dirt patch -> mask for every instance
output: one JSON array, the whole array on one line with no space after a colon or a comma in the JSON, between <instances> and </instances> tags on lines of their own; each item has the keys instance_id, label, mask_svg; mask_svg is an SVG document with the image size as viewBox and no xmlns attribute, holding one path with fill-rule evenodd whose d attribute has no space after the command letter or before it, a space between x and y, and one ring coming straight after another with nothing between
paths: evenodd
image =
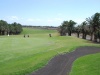
<instances>
[{"instance_id":1,"label":"dirt patch","mask_svg":"<svg viewBox=\"0 0 100 75\"><path fill-rule=\"evenodd\" d=\"M100 48L94 47L82 47L78 48L74 51L63 55L59 55L55 57L52 59L51 60L46 66L41 69L37 71L32 73L31 75L69 75L70 70L71 72L72 63L78 58L82 56L90 54L99 53L100 52Z\"/></svg>"}]
</instances>

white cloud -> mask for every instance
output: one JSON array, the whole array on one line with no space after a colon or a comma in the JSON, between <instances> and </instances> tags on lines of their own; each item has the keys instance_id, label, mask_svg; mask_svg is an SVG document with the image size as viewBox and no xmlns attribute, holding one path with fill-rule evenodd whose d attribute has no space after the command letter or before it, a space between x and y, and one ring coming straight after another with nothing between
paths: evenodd
<instances>
[{"instance_id":1,"label":"white cloud","mask_svg":"<svg viewBox=\"0 0 100 75\"><path fill-rule=\"evenodd\" d=\"M37 18L30 18L26 19L26 21L25 22L30 25L45 25L54 26L52 25L56 26L54 25L60 25L62 23L63 19L58 17L56 18L49 18L45 19Z\"/></svg>"},{"instance_id":2,"label":"white cloud","mask_svg":"<svg viewBox=\"0 0 100 75\"><path fill-rule=\"evenodd\" d=\"M26 20L28 21L34 21L34 19L30 19L32 18L28 19Z\"/></svg>"},{"instance_id":3,"label":"white cloud","mask_svg":"<svg viewBox=\"0 0 100 75\"><path fill-rule=\"evenodd\" d=\"M36 18L38 19L36 19L30 18L26 20L32 22L39 21L44 21L41 19Z\"/></svg>"},{"instance_id":4,"label":"white cloud","mask_svg":"<svg viewBox=\"0 0 100 75\"><path fill-rule=\"evenodd\" d=\"M8 16L6 17L5 18L5 19L10 20L18 20L20 19L16 16Z\"/></svg>"},{"instance_id":5,"label":"white cloud","mask_svg":"<svg viewBox=\"0 0 100 75\"><path fill-rule=\"evenodd\" d=\"M60 23L64 20L61 18L54 18L50 19L47 19L46 22L48 23L52 23L52 24L56 23Z\"/></svg>"},{"instance_id":6,"label":"white cloud","mask_svg":"<svg viewBox=\"0 0 100 75\"><path fill-rule=\"evenodd\" d=\"M7 20L14 21L20 20L24 19L16 16L7 16L3 18L5 19L3 20Z\"/></svg>"},{"instance_id":7,"label":"white cloud","mask_svg":"<svg viewBox=\"0 0 100 75\"><path fill-rule=\"evenodd\" d=\"M20 19L16 16L11 16L10 19L13 20L18 20Z\"/></svg>"},{"instance_id":8,"label":"white cloud","mask_svg":"<svg viewBox=\"0 0 100 75\"><path fill-rule=\"evenodd\" d=\"M16 16L7 16L3 18L5 19L4 20L8 22L9 23L17 22L22 24L25 25L47 25L54 26L52 25L56 26L54 25L59 25L63 22L63 18L58 17L50 18L44 18L46 19L42 18L23 18Z\"/></svg>"}]
</instances>

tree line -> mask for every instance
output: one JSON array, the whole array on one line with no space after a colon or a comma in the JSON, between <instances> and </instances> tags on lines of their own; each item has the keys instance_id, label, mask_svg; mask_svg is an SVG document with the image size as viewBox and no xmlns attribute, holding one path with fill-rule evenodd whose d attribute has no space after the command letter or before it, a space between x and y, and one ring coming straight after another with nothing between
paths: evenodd
<instances>
[{"instance_id":1,"label":"tree line","mask_svg":"<svg viewBox=\"0 0 100 75\"><path fill-rule=\"evenodd\" d=\"M86 20L81 23L81 24L76 26L75 28L75 26L77 23L71 20L69 21L63 21L63 22L58 28L58 32L59 32L61 36L65 36L67 32L70 37L71 35L71 33L76 33L78 38L79 38L80 34L81 34L83 39L86 39L87 35L90 35L90 40L96 42L98 42L96 41L100 42L100 13L96 13L90 17L86 18ZM99 38L99 41L98 40Z\"/></svg>"},{"instance_id":2,"label":"tree line","mask_svg":"<svg viewBox=\"0 0 100 75\"><path fill-rule=\"evenodd\" d=\"M22 30L22 25L18 23L15 22L11 24L9 24L5 21L4 20L0 20L0 35L9 35L7 34L12 35L16 35L21 33L23 29Z\"/></svg>"}]
</instances>

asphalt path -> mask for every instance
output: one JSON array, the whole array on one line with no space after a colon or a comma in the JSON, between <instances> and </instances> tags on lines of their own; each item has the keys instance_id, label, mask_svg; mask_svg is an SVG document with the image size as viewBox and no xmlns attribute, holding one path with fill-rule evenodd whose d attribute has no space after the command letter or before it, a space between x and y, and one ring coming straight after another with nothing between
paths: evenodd
<instances>
[{"instance_id":1,"label":"asphalt path","mask_svg":"<svg viewBox=\"0 0 100 75\"><path fill-rule=\"evenodd\" d=\"M82 56L88 55L89 54L100 53L100 48L98 47L92 47L86 46L88 47L80 47L75 50L75 51L61 55L56 56L52 59L50 60L48 64L44 67L40 69L39 70L32 73L31 75L69 75L70 72L72 67L73 62L78 58Z\"/></svg>"}]
</instances>

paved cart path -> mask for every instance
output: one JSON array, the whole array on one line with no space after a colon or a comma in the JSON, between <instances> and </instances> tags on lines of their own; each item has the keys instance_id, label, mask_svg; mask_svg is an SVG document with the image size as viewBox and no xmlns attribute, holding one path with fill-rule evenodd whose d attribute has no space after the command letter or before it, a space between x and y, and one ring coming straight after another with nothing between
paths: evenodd
<instances>
[{"instance_id":1,"label":"paved cart path","mask_svg":"<svg viewBox=\"0 0 100 75\"><path fill-rule=\"evenodd\" d=\"M81 48L77 48L75 51L68 53L67 53L63 55L59 55L50 60L50 61L46 66L41 69L37 71L32 73L31 75L69 75L70 70L71 72L72 63L78 58L85 55L97 53L100 53L100 48L94 47L79 47Z\"/></svg>"}]
</instances>

